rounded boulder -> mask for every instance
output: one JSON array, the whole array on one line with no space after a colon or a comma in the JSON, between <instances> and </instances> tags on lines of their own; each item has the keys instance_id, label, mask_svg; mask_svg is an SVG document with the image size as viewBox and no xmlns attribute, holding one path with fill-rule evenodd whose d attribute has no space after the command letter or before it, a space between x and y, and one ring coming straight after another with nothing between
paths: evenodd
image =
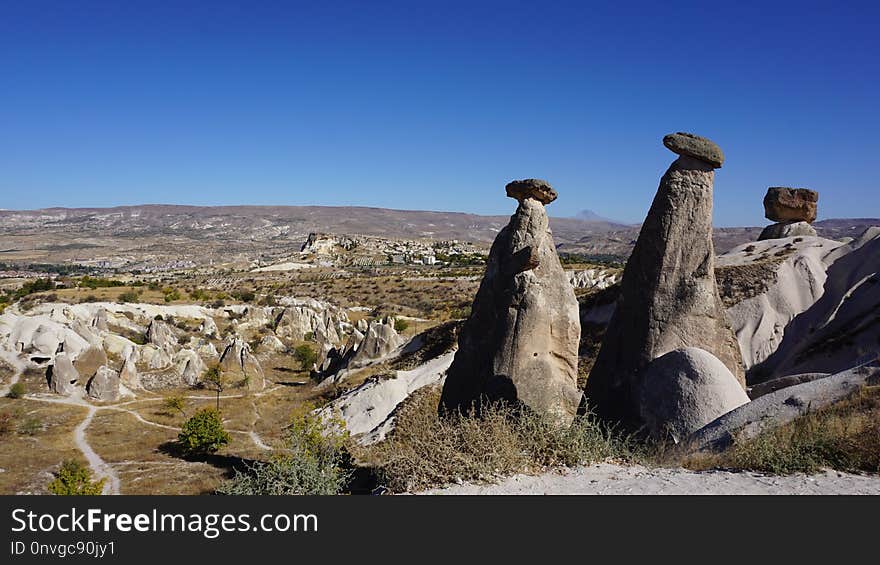
<instances>
[{"instance_id":1,"label":"rounded boulder","mask_svg":"<svg viewBox=\"0 0 880 565\"><path fill-rule=\"evenodd\" d=\"M643 374L640 399L641 415L650 433L657 439L670 439L677 443L714 420L749 401L747 394L730 370L717 357L702 349L690 347L675 350L653 360Z\"/></svg>"}]
</instances>

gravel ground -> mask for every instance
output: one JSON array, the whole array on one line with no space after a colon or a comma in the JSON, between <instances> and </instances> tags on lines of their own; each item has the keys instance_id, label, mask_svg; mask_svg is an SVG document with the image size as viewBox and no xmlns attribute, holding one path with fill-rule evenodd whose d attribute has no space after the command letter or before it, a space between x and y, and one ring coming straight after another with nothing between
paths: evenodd
<instances>
[{"instance_id":1,"label":"gravel ground","mask_svg":"<svg viewBox=\"0 0 880 565\"><path fill-rule=\"evenodd\" d=\"M804 494L809 495L832 494L880 494L880 475L857 475L828 471L814 475L772 476L749 472L706 471L696 472L678 468L648 468L640 466L625 466L610 464L599 464L535 476L519 475L505 479L494 485L463 484L429 491L422 494L456 495L570 495L593 494L675 494L722 495L745 494L757 495L774 494Z\"/></svg>"}]
</instances>

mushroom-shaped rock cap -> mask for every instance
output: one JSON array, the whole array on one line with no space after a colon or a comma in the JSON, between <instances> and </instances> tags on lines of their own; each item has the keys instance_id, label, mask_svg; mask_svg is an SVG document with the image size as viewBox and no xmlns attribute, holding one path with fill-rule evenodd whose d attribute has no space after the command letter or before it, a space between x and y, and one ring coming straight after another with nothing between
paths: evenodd
<instances>
[{"instance_id":1,"label":"mushroom-shaped rock cap","mask_svg":"<svg viewBox=\"0 0 880 565\"><path fill-rule=\"evenodd\" d=\"M510 182L506 186L506 195L521 202L527 198L532 198L546 205L554 201L557 197L557 193L546 181L539 179L524 179Z\"/></svg>"},{"instance_id":2,"label":"mushroom-shaped rock cap","mask_svg":"<svg viewBox=\"0 0 880 565\"><path fill-rule=\"evenodd\" d=\"M684 155L701 160L713 166L713 168L719 168L722 166L724 159L723 153L719 146L709 139L688 133L680 132L667 135L663 138L664 145L671 151L680 155Z\"/></svg>"},{"instance_id":3,"label":"mushroom-shaped rock cap","mask_svg":"<svg viewBox=\"0 0 880 565\"><path fill-rule=\"evenodd\" d=\"M795 222L804 221L811 223L817 218L817 204L820 194L816 191L804 188L776 187L769 187L763 201L766 218L776 222Z\"/></svg>"}]
</instances>

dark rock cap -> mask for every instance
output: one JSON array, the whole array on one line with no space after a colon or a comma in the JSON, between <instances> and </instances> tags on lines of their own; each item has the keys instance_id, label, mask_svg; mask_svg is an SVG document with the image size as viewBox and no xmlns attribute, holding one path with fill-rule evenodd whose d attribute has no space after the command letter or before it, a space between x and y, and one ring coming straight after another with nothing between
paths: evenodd
<instances>
[{"instance_id":1,"label":"dark rock cap","mask_svg":"<svg viewBox=\"0 0 880 565\"><path fill-rule=\"evenodd\" d=\"M720 168L724 161L724 156L722 151L718 145L709 139L692 134L683 132L666 135L663 139L664 145L671 151L680 155L684 155L701 160L711 165L715 168Z\"/></svg>"},{"instance_id":2,"label":"dark rock cap","mask_svg":"<svg viewBox=\"0 0 880 565\"><path fill-rule=\"evenodd\" d=\"M776 187L769 187L763 201L766 217L775 222L797 222L804 221L811 223L817 218L817 204L820 194L816 191L804 188Z\"/></svg>"},{"instance_id":3,"label":"dark rock cap","mask_svg":"<svg viewBox=\"0 0 880 565\"><path fill-rule=\"evenodd\" d=\"M550 186L548 182L540 179L524 179L510 182L506 186L506 195L521 202L527 198L533 198L546 205L554 201L557 197L557 192Z\"/></svg>"}]
</instances>

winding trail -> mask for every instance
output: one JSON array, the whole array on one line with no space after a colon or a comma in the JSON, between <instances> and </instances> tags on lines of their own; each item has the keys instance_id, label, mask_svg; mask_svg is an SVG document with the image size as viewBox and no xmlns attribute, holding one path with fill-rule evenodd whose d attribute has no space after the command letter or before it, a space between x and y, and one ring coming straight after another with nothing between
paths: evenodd
<instances>
[{"instance_id":1,"label":"winding trail","mask_svg":"<svg viewBox=\"0 0 880 565\"><path fill-rule=\"evenodd\" d=\"M136 403L160 400L161 397L139 398L115 405L97 406L88 402L79 395L67 397L45 396L38 394L28 394L23 397L28 400L57 404L62 404L82 407L88 410L87 415L73 431L75 444L87 461L95 477L99 479L106 479L102 494L109 495L120 495L120 479L112 465L103 460L87 441L86 432L96 414L103 410L127 413L143 424L173 431L180 431L180 428L148 420L136 411L123 407ZM19 381L29 364L12 351L0 350L0 358L12 367L15 371L10 380L0 388L0 397L6 396L13 385ZM255 430L229 430L230 433L246 435L258 449L272 452L272 447L266 444ZM215 400L217 395L189 395L184 398L196 400ZM268 394L281 387L278 385L250 395L258 397ZM241 398L249 395L222 395L221 399ZM253 404L255 411L257 406Z\"/></svg>"},{"instance_id":2,"label":"winding trail","mask_svg":"<svg viewBox=\"0 0 880 565\"><path fill-rule=\"evenodd\" d=\"M180 428L148 420L133 410L121 407L121 405L107 406L94 406L78 396L64 397L46 397L35 395L27 395L23 398L34 401L83 407L88 410L87 417L74 429L74 438L76 446L83 454L96 477L107 479L104 489L103 494L113 495L120 494L120 480L112 465L104 461L94 450L88 442L85 433L97 412L104 410L125 413L130 415L143 424L173 431L180 431ZM272 447L266 444L255 431L237 430L227 430L231 433L246 435L254 444L258 448L265 451L273 451Z\"/></svg>"},{"instance_id":3,"label":"winding trail","mask_svg":"<svg viewBox=\"0 0 880 565\"><path fill-rule=\"evenodd\" d=\"M85 435L85 430L90 424L94 416L98 409L90 405L87 417L74 429L74 438L77 446L86 458L96 477L106 479L102 494L109 495L116 495L120 494L120 481L118 476L111 466L104 461L92 448L87 441Z\"/></svg>"}]
</instances>

